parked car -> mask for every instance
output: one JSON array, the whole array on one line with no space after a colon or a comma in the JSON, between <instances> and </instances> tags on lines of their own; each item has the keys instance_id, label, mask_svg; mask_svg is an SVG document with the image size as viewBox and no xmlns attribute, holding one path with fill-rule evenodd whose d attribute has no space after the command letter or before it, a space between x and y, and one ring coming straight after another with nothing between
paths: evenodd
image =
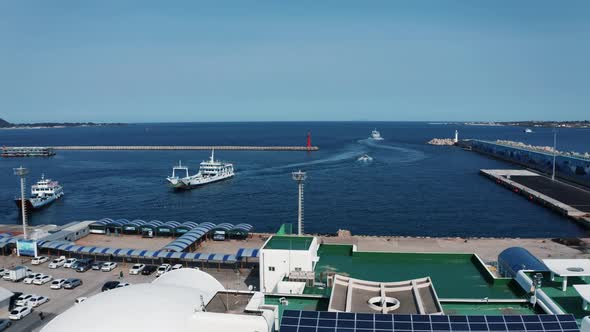
<instances>
[{"instance_id":1,"label":"parked car","mask_svg":"<svg viewBox=\"0 0 590 332\"><path fill-rule=\"evenodd\" d=\"M104 262L99 261L95 261L92 265L92 270L101 270L102 266L103 266Z\"/></svg>"},{"instance_id":2,"label":"parked car","mask_svg":"<svg viewBox=\"0 0 590 332\"><path fill-rule=\"evenodd\" d=\"M87 298L88 297L79 297L77 298L76 298L74 303L77 304L84 302Z\"/></svg>"},{"instance_id":3,"label":"parked car","mask_svg":"<svg viewBox=\"0 0 590 332\"><path fill-rule=\"evenodd\" d=\"M73 289L83 284L82 280L75 278L68 278L70 279L66 279L63 285L63 288L66 289Z\"/></svg>"},{"instance_id":4,"label":"parked car","mask_svg":"<svg viewBox=\"0 0 590 332\"><path fill-rule=\"evenodd\" d=\"M118 281L107 281L103 286L101 290L102 292L110 290L115 288L121 283Z\"/></svg>"},{"instance_id":5,"label":"parked car","mask_svg":"<svg viewBox=\"0 0 590 332\"><path fill-rule=\"evenodd\" d=\"M16 307L17 307L16 303L18 299L23 293L21 292L13 292L13 294L10 298L9 305L9 311Z\"/></svg>"},{"instance_id":6,"label":"parked car","mask_svg":"<svg viewBox=\"0 0 590 332\"><path fill-rule=\"evenodd\" d=\"M75 258L69 258L69 260L68 258L64 264L64 268L72 268L73 264L78 260Z\"/></svg>"},{"instance_id":7,"label":"parked car","mask_svg":"<svg viewBox=\"0 0 590 332\"><path fill-rule=\"evenodd\" d=\"M52 289L61 289L63 286L66 280L67 279L56 279L52 281L50 287Z\"/></svg>"},{"instance_id":8,"label":"parked car","mask_svg":"<svg viewBox=\"0 0 590 332\"><path fill-rule=\"evenodd\" d=\"M49 298L48 298L44 296L34 296L28 300L28 306L33 307L37 307L49 301Z\"/></svg>"},{"instance_id":9,"label":"parked car","mask_svg":"<svg viewBox=\"0 0 590 332\"><path fill-rule=\"evenodd\" d=\"M46 256L36 256L38 257L34 257L31 262L32 265L39 265L48 261L49 258Z\"/></svg>"},{"instance_id":10,"label":"parked car","mask_svg":"<svg viewBox=\"0 0 590 332\"><path fill-rule=\"evenodd\" d=\"M93 262L93 260L89 259L81 259L76 262L76 271L79 272L85 272L91 269Z\"/></svg>"},{"instance_id":11,"label":"parked car","mask_svg":"<svg viewBox=\"0 0 590 332\"><path fill-rule=\"evenodd\" d=\"M132 275L137 275L142 272L145 268L146 267L145 264L134 264L130 270L129 269L129 274Z\"/></svg>"},{"instance_id":12,"label":"parked car","mask_svg":"<svg viewBox=\"0 0 590 332\"><path fill-rule=\"evenodd\" d=\"M10 320L6 319L0 319L0 331L4 331L5 330L9 327L11 326L12 322Z\"/></svg>"},{"instance_id":13,"label":"parked car","mask_svg":"<svg viewBox=\"0 0 590 332\"><path fill-rule=\"evenodd\" d=\"M215 241L225 241L226 237L226 232L222 230L218 230L214 232L213 239Z\"/></svg>"},{"instance_id":14,"label":"parked car","mask_svg":"<svg viewBox=\"0 0 590 332\"><path fill-rule=\"evenodd\" d=\"M42 285L48 282L52 281L53 277L48 275L45 275L38 277L34 279L33 284L38 285Z\"/></svg>"},{"instance_id":15,"label":"parked car","mask_svg":"<svg viewBox=\"0 0 590 332\"><path fill-rule=\"evenodd\" d=\"M4 268L0 268L0 277L2 277L6 274L7 274L9 270Z\"/></svg>"},{"instance_id":16,"label":"parked car","mask_svg":"<svg viewBox=\"0 0 590 332\"><path fill-rule=\"evenodd\" d=\"M47 266L51 269L56 269L64 265L66 261L66 257L65 256L61 256L61 257L55 259Z\"/></svg>"},{"instance_id":17,"label":"parked car","mask_svg":"<svg viewBox=\"0 0 590 332\"><path fill-rule=\"evenodd\" d=\"M16 301L16 305L17 307L26 305L28 300L33 297L37 295L34 294L23 294L19 296Z\"/></svg>"},{"instance_id":18,"label":"parked car","mask_svg":"<svg viewBox=\"0 0 590 332\"><path fill-rule=\"evenodd\" d=\"M129 286L132 284L125 282L121 282L114 288L120 288Z\"/></svg>"},{"instance_id":19,"label":"parked car","mask_svg":"<svg viewBox=\"0 0 590 332\"><path fill-rule=\"evenodd\" d=\"M157 276L159 276L171 270L171 265L166 263L165 263L161 265L160 265L157 270Z\"/></svg>"},{"instance_id":20,"label":"parked car","mask_svg":"<svg viewBox=\"0 0 590 332\"><path fill-rule=\"evenodd\" d=\"M113 270L117 267L117 263L115 262L106 262L102 264L101 271L104 272L109 272Z\"/></svg>"},{"instance_id":21,"label":"parked car","mask_svg":"<svg viewBox=\"0 0 590 332\"><path fill-rule=\"evenodd\" d=\"M27 277L23 280L23 283L28 284L32 284L35 278L45 275L42 273L35 273Z\"/></svg>"},{"instance_id":22,"label":"parked car","mask_svg":"<svg viewBox=\"0 0 590 332\"><path fill-rule=\"evenodd\" d=\"M151 265L146 265L144 269L141 272L142 275L150 275L157 270L157 266Z\"/></svg>"},{"instance_id":23,"label":"parked car","mask_svg":"<svg viewBox=\"0 0 590 332\"><path fill-rule=\"evenodd\" d=\"M31 313L32 309L31 307L25 306L20 306L15 308L11 311L9 315L9 319L14 320L19 320Z\"/></svg>"},{"instance_id":24,"label":"parked car","mask_svg":"<svg viewBox=\"0 0 590 332\"><path fill-rule=\"evenodd\" d=\"M181 264L176 264L172 266L171 270L175 270L182 269L183 267L183 265Z\"/></svg>"}]
</instances>

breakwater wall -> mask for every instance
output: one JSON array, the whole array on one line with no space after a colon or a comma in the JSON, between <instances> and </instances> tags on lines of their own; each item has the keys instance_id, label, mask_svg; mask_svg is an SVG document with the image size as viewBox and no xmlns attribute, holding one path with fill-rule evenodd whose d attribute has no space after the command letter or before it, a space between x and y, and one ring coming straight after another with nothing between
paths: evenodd
<instances>
[{"instance_id":1,"label":"breakwater wall","mask_svg":"<svg viewBox=\"0 0 590 332\"><path fill-rule=\"evenodd\" d=\"M553 154L539 151L535 151L501 144L494 142L478 140L461 140L458 145L476 152L480 153L526 167L547 174L551 174L553 166ZM571 156L558 155L555 156L556 162L556 176L563 179L579 184L590 187L590 160Z\"/></svg>"}]
</instances>

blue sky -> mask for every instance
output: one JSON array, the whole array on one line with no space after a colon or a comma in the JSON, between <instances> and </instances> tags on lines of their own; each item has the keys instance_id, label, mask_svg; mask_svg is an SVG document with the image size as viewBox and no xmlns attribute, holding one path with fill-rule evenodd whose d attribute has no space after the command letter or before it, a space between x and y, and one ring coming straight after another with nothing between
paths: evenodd
<instances>
[{"instance_id":1,"label":"blue sky","mask_svg":"<svg viewBox=\"0 0 590 332\"><path fill-rule=\"evenodd\" d=\"M466 120L581 119L590 118L590 1L420 1L316 1L135 1L0 1L0 117L13 122L56 121L122 121L126 122L193 121L399 120L403 121Z\"/></svg>"}]
</instances>

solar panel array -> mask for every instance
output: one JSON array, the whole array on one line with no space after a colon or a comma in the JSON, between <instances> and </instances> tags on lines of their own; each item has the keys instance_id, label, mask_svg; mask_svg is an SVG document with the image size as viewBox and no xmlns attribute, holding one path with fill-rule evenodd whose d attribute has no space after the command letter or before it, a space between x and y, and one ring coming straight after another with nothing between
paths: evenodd
<instances>
[{"instance_id":1,"label":"solar panel array","mask_svg":"<svg viewBox=\"0 0 590 332\"><path fill-rule=\"evenodd\" d=\"M491 315L487 316L479 315L430 315L376 314L308 311L285 310L282 317L280 329L281 332L367 332L371 331L380 332L392 331L401 332L579 332L579 328L573 315Z\"/></svg>"}]
</instances>

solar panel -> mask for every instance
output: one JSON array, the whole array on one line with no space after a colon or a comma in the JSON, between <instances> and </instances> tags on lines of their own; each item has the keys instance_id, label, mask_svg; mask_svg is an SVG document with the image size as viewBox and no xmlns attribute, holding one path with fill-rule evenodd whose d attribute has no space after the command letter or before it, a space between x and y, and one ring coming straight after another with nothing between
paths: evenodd
<instances>
[{"instance_id":1,"label":"solar panel","mask_svg":"<svg viewBox=\"0 0 590 332\"><path fill-rule=\"evenodd\" d=\"M403 332L579 332L579 328L573 315L500 315L494 316L472 315L468 316L456 315L429 315L377 314L284 310L279 331L284 332L384 332L390 331Z\"/></svg>"}]
</instances>

